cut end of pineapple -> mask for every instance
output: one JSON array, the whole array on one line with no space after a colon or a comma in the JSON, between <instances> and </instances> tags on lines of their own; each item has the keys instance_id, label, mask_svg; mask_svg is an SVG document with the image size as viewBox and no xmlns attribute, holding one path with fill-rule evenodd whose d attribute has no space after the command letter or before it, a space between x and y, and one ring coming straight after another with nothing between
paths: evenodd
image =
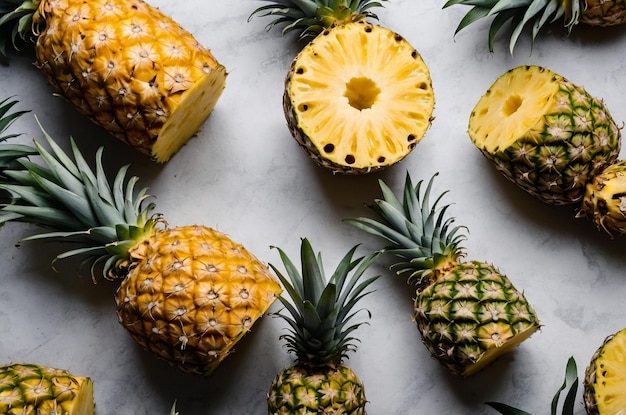
<instances>
[{"instance_id":1,"label":"cut end of pineapple","mask_svg":"<svg viewBox=\"0 0 626 415\"><path fill-rule=\"evenodd\" d=\"M626 328L614 335L607 338L603 344L595 353L585 375L585 404L590 414L626 414Z\"/></svg>"},{"instance_id":2,"label":"cut end of pineapple","mask_svg":"<svg viewBox=\"0 0 626 415\"><path fill-rule=\"evenodd\" d=\"M356 22L339 26L322 33L304 48L294 61L286 81L285 100L285 113L292 134L318 164L342 173L361 173L376 170L394 164L411 152L430 126L434 107L434 95L429 70L418 52L401 36L385 28L361 22Z\"/></svg>"},{"instance_id":3,"label":"cut end of pineapple","mask_svg":"<svg viewBox=\"0 0 626 415\"><path fill-rule=\"evenodd\" d=\"M518 139L525 136L528 131L537 124L554 104L554 98L559 88L559 82L554 82L556 77L561 77L550 70L537 66L521 66L511 70L499 77L481 98L471 113L468 132L471 139L477 147L490 153L510 147Z\"/></svg>"},{"instance_id":4,"label":"cut end of pineapple","mask_svg":"<svg viewBox=\"0 0 626 415\"><path fill-rule=\"evenodd\" d=\"M80 384L80 386L73 405L72 409L69 413L69 415L94 415L94 407L95 409L93 390L93 382L90 378L78 377L77 379Z\"/></svg>"},{"instance_id":5,"label":"cut end of pineapple","mask_svg":"<svg viewBox=\"0 0 626 415\"><path fill-rule=\"evenodd\" d=\"M511 351L539 330L540 326L538 324L530 326L528 329L518 333L501 344L487 349L481 357L473 364L465 368L462 374L463 377L468 377L482 370L499 357Z\"/></svg>"},{"instance_id":6,"label":"cut end of pineapple","mask_svg":"<svg viewBox=\"0 0 626 415\"><path fill-rule=\"evenodd\" d=\"M175 109L163 126L152 148L152 158L159 163L166 162L197 132L213 110L224 89L227 75L226 68L218 64L212 71L198 81L183 94Z\"/></svg>"}]
</instances>

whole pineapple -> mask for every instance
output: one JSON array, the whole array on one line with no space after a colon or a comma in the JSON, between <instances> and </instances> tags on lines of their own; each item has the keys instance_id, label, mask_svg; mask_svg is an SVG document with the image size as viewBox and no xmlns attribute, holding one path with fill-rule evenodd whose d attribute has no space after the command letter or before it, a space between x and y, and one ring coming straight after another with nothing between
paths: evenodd
<instances>
[{"instance_id":1,"label":"whole pineapple","mask_svg":"<svg viewBox=\"0 0 626 415\"><path fill-rule=\"evenodd\" d=\"M474 0L449 0L445 3L444 8L459 4L471 7L456 28L456 33L471 24L483 18L493 17L488 36L488 44L490 52L494 52L494 42L497 35L508 22L511 27L509 42L509 49L512 54L518 40L523 31L530 31L530 36L533 43L541 30L554 22L561 21L569 32L579 23L595 26L606 27L626 23L626 1L622 0L558 0L554 1L538 0L486 0L478 2Z\"/></svg>"},{"instance_id":2,"label":"whole pineapple","mask_svg":"<svg viewBox=\"0 0 626 415\"><path fill-rule=\"evenodd\" d=\"M268 268L243 247L218 231L199 225L170 228L160 214L149 214L155 203L146 204L147 187L135 192L136 177L126 178L127 165L120 169L111 184L102 166L102 147L97 153L94 172L72 139L72 156L68 155L44 132L50 151L36 141L34 151L41 156L41 160L19 159L19 168L3 172L9 179L0 181L0 188L10 192L13 199L0 209L0 223L12 221L33 223L43 226L43 233L28 237L24 240L46 240L75 244L74 248L58 255L55 261L71 257L82 258L81 265L89 268L93 278L122 279L115 297L119 321L144 348L186 372L207 375L232 351L233 347L272 304L281 291L279 283Z\"/></svg>"},{"instance_id":3,"label":"whole pineapple","mask_svg":"<svg viewBox=\"0 0 626 415\"><path fill-rule=\"evenodd\" d=\"M0 366L0 413L10 415L26 414L57 415L94 415L93 385L91 379L74 375L65 370L58 369L27 363L18 363Z\"/></svg>"},{"instance_id":4,"label":"whole pineapple","mask_svg":"<svg viewBox=\"0 0 626 415\"><path fill-rule=\"evenodd\" d=\"M349 367L342 363L348 352L357 350L351 333L362 323L350 324L356 313L353 308L368 292L364 290L378 277L371 277L361 282L361 277L375 259L376 255L353 259L357 247L352 248L343 258L329 280L325 276L321 254L316 255L309 241L303 238L301 245L301 272L283 251L277 248L287 273L283 275L276 267L272 267L286 289L287 296L278 297L287 311L277 314L290 324L289 333L280 337L286 342L288 350L296 354L297 362L279 373L272 382L268 396L268 411L269 415L288 414L342 414L365 415L366 399L363 384Z\"/></svg>"},{"instance_id":5,"label":"whole pineapple","mask_svg":"<svg viewBox=\"0 0 626 415\"><path fill-rule=\"evenodd\" d=\"M585 188L592 178L617 159L621 144L621 132L603 102L593 97L582 88L550 70L539 66L519 66L500 76L480 99L472 111L469 120L468 134L471 140L505 177L544 202L557 205L567 205L580 204L585 193Z\"/></svg>"},{"instance_id":6,"label":"whole pineapple","mask_svg":"<svg viewBox=\"0 0 626 415\"><path fill-rule=\"evenodd\" d=\"M584 385L584 402L588 415L614 415L626 413L626 328L606 338L594 354L585 372Z\"/></svg>"},{"instance_id":7,"label":"whole pineapple","mask_svg":"<svg viewBox=\"0 0 626 415\"><path fill-rule=\"evenodd\" d=\"M76 109L113 135L159 162L165 162L196 133L214 108L225 86L226 70L192 35L163 13L141 0L0 0L0 29L4 29L0 52L4 55L6 47L20 40L35 41L36 63L56 92L72 104Z\"/></svg>"},{"instance_id":8,"label":"whole pineapple","mask_svg":"<svg viewBox=\"0 0 626 415\"><path fill-rule=\"evenodd\" d=\"M425 187L422 180L415 187L407 172L402 199L398 198L384 182L379 181L383 196L369 207L379 216L377 220L364 217L349 220L354 226L384 239L390 244L380 252L392 254L400 259L390 268L402 276L408 276L409 282L415 285L414 318L425 345L432 355L452 373L462 376L469 376L481 370L499 356L509 351L528 338L541 327L535 312L522 293L515 288L507 277L491 264L477 261L461 262L464 252L460 244L465 238L461 226L453 226L454 218L445 217L449 205L438 207L442 193L431 206L430 200L434 175Z\"/></svg>"},{"instance_id":9,"label":"whole pineapple","mask_svg":"<svg viewBox=\"0 0 626 415\"><path fill-rule=\"evenodd\" d=\"M434 106L434 94L429 70L419 53L400 35L386 28L368 23L366 18L377 18L370 10L382 4L369 0L285 0L281 1L267 0L272 3L254 10L253 14L277 17L266 27L271 28L278 24L286 24L282 32L300 31L301 38L313 38L293 60L285 80L283 107L289 130L297 142L316 163L336 173L361 174L376 171L395 164L408 155L425 134L431 123Z\"/></svg>"}]
</instances>

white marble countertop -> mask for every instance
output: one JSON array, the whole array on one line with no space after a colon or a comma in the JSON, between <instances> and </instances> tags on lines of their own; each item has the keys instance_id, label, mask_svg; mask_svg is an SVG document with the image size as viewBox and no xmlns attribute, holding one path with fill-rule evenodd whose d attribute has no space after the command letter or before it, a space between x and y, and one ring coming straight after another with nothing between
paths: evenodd
<instances>
[{"instance_id":1,"label":"white marble countertop","mask_svg":"<svg viewBox=\"0 0 626 415\"><path fill-rule=\"evenodd\" d=\"M370 415L420 414L496 414L483 403L497 399L535 413L548 413L551 398L561 382L568 357L575 356L581 374L604 337L626 326L624 303L626 288L625 239L609 240L584 219L575 219L573 209L546 206L504 180L472 144L466 133L469 112L497 76L522 63L543 65L585 87L594 96L603 98L619 125L626 121L626 96L624 82L626 35L622 28L592 30L578 26L569 38L561 31L542 33L531 52L527 39L521 39L512 57L506 41L499 40L493 55L487 49L488 22L477 23L453 37L454 29L466 10L463 6L442 10L442 1L393 0L378 12L380 23L403 35L419 50L431 71L436 98L435 120L423 140L404 161L381 173L356 177L336 176L312 163L289 134L281 106L284 76L298 48L293 36L281 37L279 31L265 32L266 18L256 18L247 23L248 16L260 3L252 1L155 0L151 1L193 33L229 70L228 84L213 114L195 137L165 165L156 165L95 127L53 93L29 57L12 58L8 66L0 67L0 96L20 99L19 109L32 109L50 134L62 142L74 135L86 153L104 144L106 161L113 168L131 162L131 170L157 197L158 210L174 225L201 223L227 233L264 261L280 265L277 252L269 247L276 244L297 258L301 236L309 238L316 250L321 250L330 269L357 242L362 253L382 247L380 242L341 220L370 214L364 205L379 195L377 180L381 178L398 190L408 169L415 180L440 172L436 188L450 190L445 200L454 203L450 211L470 230L466 258L493 262L526 294L543 323L542 331L471 379L455 378L429 356L411 319L413 290L388 270L384 261L370 269L382 275L363 305L373 313L369 324L357 330L362 342L347 362L365 383ZM2 362L31 362L64 368L93 379L98 415L166 415L175 399L182 415L267 414L265 395L275 374L293 361L277 338L285 328L281 319L263 318L209 379L186 375L140 349L117 321L113 299L116 283L102 282L96 285L62 266L59 274L50 269L53 247L36 243L15 244L34 230L23 224L8 224L0 233L0 355ZM14 124L11 131L38 134L34 117L30 113ZM575 414L584 414L580 390Z\"/></svg>"}]
</instances>

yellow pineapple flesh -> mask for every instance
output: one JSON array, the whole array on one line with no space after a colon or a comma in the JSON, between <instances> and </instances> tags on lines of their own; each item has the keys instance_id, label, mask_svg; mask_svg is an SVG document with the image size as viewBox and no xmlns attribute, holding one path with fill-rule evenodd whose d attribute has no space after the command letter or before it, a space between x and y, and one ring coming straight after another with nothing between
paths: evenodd
<instances>
[{"instance_id":1,"label":"yellow pineapple flesh","mask_svg":"<svg viewBox=\"0 0 626 415\"><path fill-rule=\"evenodd\" d=\"M210 374L231 351L233 346L248 332L256 320L263 315L281 292L279 283L266 266L241 246L222 233L203 226L186 226L171 229L159 230L138 244L131 252L132 264L128 275L122 282L116 296L119 320L135 340L146 349L186 372L204 375Z\"/></svg>"},{"instance_id":2,"label":"yellow pineapple flesh","mask_svg":"<svg viewBox=\"0 0 626 415\"><path fill-rule=\"evenodd\" d=\"M0 413L9 414L88 415L94 415L93 382L89 378L73 375L67 371L28 363L19 363L0 366Z\"/></svg>"},{"instance_id":3,"label":"yellow pineapple flesh","mask_svg":"<svg viewBox=\"0 0 626 415\"><path fill-rule=\"evenodd\" d=\"M296 140L316 163L335 172L347 174L359 174L379 170L398 162L407 156L424 135L431 123L434 106L434 95L429 71L419 53L401 36L388 29L360 21L341 25L324 31L303 49L293 61L285 82L284 109L290 131Z\"/></svg>"},{"instance_id":4,"label":"yellow pineapple flesh","mask_svg":"<svg viewBox=\"0 0 626 415\"><path fill-rule=\"evenodd\" d=\"M616 415L626 413L626 328L606 338L604 342L595 352L585 373L584 386L584 398L585 406L589 415Z\"/></svg>"},{"instance_id":5,"label":"yellow pineapple flesh","mask_svg":"<svg viewBox=\"0 0 626 415\"><path fill-rule=\"evenodd\" d=\"M75 0L42 0L33 17L37 35L36 52L37 64L57 93L73 104L77 109L113 135L160 162L165 162L198 131L215 106L223 90L227 74L224 66L186 30L156 8L140 0L96 0L87 2Z\"/></svg>"}]
</instances>

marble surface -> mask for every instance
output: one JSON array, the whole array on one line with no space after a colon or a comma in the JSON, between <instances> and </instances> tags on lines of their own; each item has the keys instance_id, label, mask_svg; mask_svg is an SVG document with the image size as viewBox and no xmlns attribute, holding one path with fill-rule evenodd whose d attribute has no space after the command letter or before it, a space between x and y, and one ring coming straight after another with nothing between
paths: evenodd
<instances>
[{"instance_id":1,"label":"marble surface","mask_svg":"<svg viewBox=\"0 0 626 415\"><path fill-rule=\"evenodd\" d=\"M626 119L624 84L626 34L621 28L601 29L578 28L569 36L558 28L543 33L533 47L523 38L510 56L506 41L497 41L493 55L487 50L487 21L452 35L466 8L441 9L443 1L392 0L379 13L380 23L402 34L419 50L431 71L436 98L435 121L423 140L403 162L381 173L355 177L335 176L312 163L288 134L281 106L283 78L299 46L293 37L265 31L266 19L246 20L259 1L152 0L205 44L229 70L228 85L213 114L196 137L165 165L157 165L125 147L81 117L51 91L29 56L15 57L0 70L0 96L17 96L21 109L32 109L49 132L65 145L70 134L78 140L86 153L104 144L106 162L112 169L131 162L131 170L157 197L158 210L174 225L202 223L227 233L266 262L280 264L277 253L269 245L278 245L297 258L300 238L307 236L331 268L352 245L361 243L360 254L382 247L379 241L341 221L370 213L363 205L379 195L377 180L381 178L398 190L408 170L416 180L440 172L435 187L450 190L446 198L457 221L470 229L466 258L492 262L508 275L534 306L544 326L540 332L470 380L453 377L429 356L411 319L413 293L405 281L393 276L384 260L370 270L382 276L363 305L373 313L370 322L356 332L363 342L347 361L365 384L370 415L495 414L483 402L497 399L535 413L547 413L552 396L561 382L567 358L576 357L580 375L604 337L626 326L624 303L626 288L624 239L610 240L583 219L575 219L573 209L546 206L510 184L488 163L465 135L469 112L496 77L520 64L541 64L586 87L593 96L602 97L620 126ZM2 362L34 362L67 369L94 379L98 415L167 414L174 399L183 415L265 414L265 394L274 375L293 361L277 338L285 330L281 319L263 318L210 379L185 375L140 349L117 321L113 299L116 283L103 282L94 285L89 277L77 277L67 265L54 274L49 265L56 247L37 243L15 244L34 230L23 224L9 224L0 233L0 355ZM32 113L15 123L11 131L35 135L38 130ZM576 414L584 414L579 390Z\"/></svg>"}]
</instances>

